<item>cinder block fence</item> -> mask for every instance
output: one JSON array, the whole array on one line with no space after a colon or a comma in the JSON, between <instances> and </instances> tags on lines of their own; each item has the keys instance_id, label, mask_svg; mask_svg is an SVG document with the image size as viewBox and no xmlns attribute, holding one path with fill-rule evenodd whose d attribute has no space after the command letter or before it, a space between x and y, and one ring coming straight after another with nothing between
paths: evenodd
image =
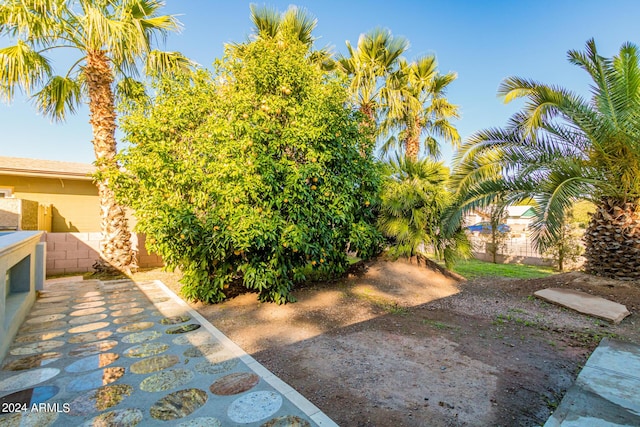
<instances>
[{"instance_id":1,"label":"cinder block fence","mask_svg":"<svg viewBox=\"0 0 640 427\"><path fill-rule=\"evenodd\" d=\"M69 273L83 273L93 271L93 265L99 257L99 245L101 233L68 232L62 233L45 233L41 240L46 243L46 271L48 276ZM155 254L148 253L145 247L145 234L132 233L132 246L137 253L138 267L143 268L158 267L163 265L161 257Z\"/></svg>"}]
</instances>

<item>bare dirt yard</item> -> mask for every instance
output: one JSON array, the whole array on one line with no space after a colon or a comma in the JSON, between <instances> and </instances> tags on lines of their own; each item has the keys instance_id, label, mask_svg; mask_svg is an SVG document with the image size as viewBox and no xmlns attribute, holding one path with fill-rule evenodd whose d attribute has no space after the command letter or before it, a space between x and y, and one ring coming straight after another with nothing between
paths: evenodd
<instances>
[{"instance_id":1,"label":"bare dirt yard","mask_svg":"<svg viewBox=\"0 0 640 427\"><path fill-rule=\"evenodd\" d=\"M494 278L459 281L415 263L378 260L363 265L343 280L307 286L294 291L298 302L281 306L259 303L255 294L242 294L216 305L192 304L196 309L224 333L266 367L292 386L342 426L528 426L543 425L601 338L608 336L640 343L640 323L636 314L640 306L640 284L597 278L576 272L556 275L547 278L523 280ZM533 297L533 292L548 287L561 287L580 290L624 304L633 314L617 326L543 302Z\"/></svg>"}]
</instances>

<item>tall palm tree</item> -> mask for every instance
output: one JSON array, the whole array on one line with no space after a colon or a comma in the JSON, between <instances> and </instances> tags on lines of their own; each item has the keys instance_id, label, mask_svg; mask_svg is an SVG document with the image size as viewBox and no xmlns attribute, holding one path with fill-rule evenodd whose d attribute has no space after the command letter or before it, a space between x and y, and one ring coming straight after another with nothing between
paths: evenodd
<instances>
[{"instance_id":1,"label":"tall palm tree","mask_svg":"<svg viewBox=\"0 0 640 427\"><path fill-rule=\"evenodd\" d=\"M401 59L397 70L389 76L384 93L388 108L383 127L386 132L399 135L391 137L383 146L383 152L387 152L392 145L400 145L404 150L406 155L414 161L418 159L421 146L423 146L428 154L434 158L438 158L440 154L437 136L455 145L459 144L460 136L450 120L459 117L458 107L450 103L445 97L448 85L456 79L456 73L440 74L437 69L437 62L434 55L428 55L419 58L415 61L411 62Z\"/></svg>"},{"instance_id":2,"label":"tall palm tree","mask_svg":"<svg viewBox=\"0 0 640 427\"><path fill-rule=\"evenodd\" d=\"M163 3L155 0L3 0L0 4L0 33L16 41L15 45L0 49L0 97L9 102L13 99L15 88L21 88L29 95L38 90L33 96L37 109L55 120L64 120L67 113L74 113L82 101L88 100L97 172L96 178L99 192L102 236L100 251L102 261L124 272L135 266L124 209L117 204L106 175L108 171L117 168L115 131L116 125L114 82L118 82L116 92L125 95L139 90L142 85L131 78L137 76L137 66L142 60L146 70L167 70L188 66L189 62L180 54L173 52L160 52L151 48L153 38L179 29L179 23L174 16L157 14ZM45 54L57 48L71 48L80 56L63 75L55 75L52 64Z\"/></svg>"},{"instance_id":3,"label":"tall palm tree","mask_svg":"<svg viewBox=\"0 0 640 427\"><path fill-rule=\"evenodd\" d=\"M498 89L507 101L523 97L528 100L523 109L512 117L505 129L491 129L478 132L463 146L456 159L457 166L456 181L459 193L467 207L488 203L496 194L503 193L512 201L532 196L537 202L537 219L534 225L534 238L540 250L548 248L561 237L566 212L578 200L591 200L597 207L585 234L587 270L598 275L628 279L640 278L640 68L638 47L630 43L622 45L618 54L610 59L598 54L594 40L588 40L585 51L568 51L569 61L585 70L592 79L591 99L587 100L565 89L515 77L506 79Z\"/></svg>"},{"instance_id":4,"label":"tall palm tree","mask_svg":"<svg viewBox=\"0 0 640 427\"><path fill-rule=\"evenodd\" d=\"M338 57L338 66L350 76L350 92L354 103L363 114L371 121L375 122L383 115L385 92L385 82L387 77L397 69L399 59L409 46L408 41L401 37L393 36L389 30L376 28L367 33L361 34L355 49L347 40L348 57L342 56Z\"/></svg>"}]
</instances>

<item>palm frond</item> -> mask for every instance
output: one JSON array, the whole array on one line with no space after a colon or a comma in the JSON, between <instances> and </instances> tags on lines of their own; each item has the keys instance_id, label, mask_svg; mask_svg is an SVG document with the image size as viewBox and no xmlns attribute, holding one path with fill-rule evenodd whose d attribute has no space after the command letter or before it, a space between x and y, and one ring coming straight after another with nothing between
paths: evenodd
<instances>
[{"instance_id":1,"label":"palm frond","mask_svg":"<svg viewBox=\"0 0 640 427\"><path fill-rule=\"evenodd\" d=\"M291 34L298 40L309 47L313 44L315 40L312 34L317 25L317 19L310 14L306 9L295 6L290 6L288 10L282 15L281 22L282 27Z\"/></svg>"},{"instance_id":2,"label":"palm frond","mask_svg":"<svg viewBox=\"0 0 640 427\"><path fill-rule=\"evenodd\" d=\"M196 64L179 52L172 52L153 50L146 56L145 71L147 74L151 74L155 72L172 74L188 72L192 70Z\"/></svg>"},{"instance_id":3,"label":"palm frond","mask_svg":"<svg viewBox=\"0 0 640 427\"><path fill-rule=\"evenodd\" d=\"M66 117L67 113L75 114L82 101L82 84L76 79L59 76L54 76L43 87L39 92L34 95L34 102L38 110L57 121L64 121Z\"/></svg>"},{"instance_id":4,"label":"palm frond","mask_svg":"<svg viewBox=\"0 0 640 427\"><path fill-rule=\"evenodd\" d=\"M618 115L625 117L631 114L635 114L640 106L640 69L638 66L638 47L630 43L626 43L621 47L619 55L613 58L610 78L612 86L612 101L615 109Z\"/></svg>"},{"instance_id":5,"label":"palm frond","mask_svg":"<svg viewBox=\"0 0 640 427\"><path fill-rule=\"evenodd\" d=\"M398 154L385 165L387 176L382 196L378 226L382 233L392 239L391 253L397 256L412 256L417 254L421 246L425 245L433 247L438 255L443 255L445 250L454 251L446 256L451 256L457 251L456 245L463 242L455 238L455 233L447 234L442 223L442 216L451 202L451 197L446 188L449 173L447 168L440 162L436 162L430 159L416 160Z\"/></svg>"},{"instance_id":6,"label":"palm frond","mask_svg":"<svg viewBox=\"0 0 640 427\"><path fill-rule=\"evenodd\" d=\"M369 32L361 34L355 48L347 41L348 57L339 57L338 61L342 69L351 76L350 88L351 98L361 112L371 119L381 117L387 114L387 110L398 108L396 90L392 83L394 79L393 75L397 70L402 55L408 47L408 42L402 37L393 36L389 30L381 28L375 28Z\"/></svg>"},{"instance_id":7,"label":"palm frond","mask_svg":"<svg viewBox=\"0 0 640 427\"><path fill-rule=\"evenodd\" d=\"M55 19L69 9L67 3L61 0L33 0L28 2L15 0L10 1L4 1L0 6L0 35L7 35L12 38L28 39L32 41L35 46L47 46L50 39L55 38L61 25Z\"/></svg>"},{"instance_id":8,"label":"palm frond","mask_svg":"<svg viewBox=\"0 0 640 427\"><path fill-rule=\"evenodd\" d=\"M16 45L7 47L0 49L0 96L8 102L12 101L16 87L22 88L28 95L51 75L51 67L49 61L46 57L32 49L28 44L20 40L18 40Z\"/></svg>"},{"instance_id":9,"label":"palm frond","mask_svg":"<svg viewBox=\"0 0 640 427\"><path fill-rule=\"evenodd\" d=\"M503 97L503 102L508 103L519 98L529 96L539 84L537 82L516 77L509 77L502 81L498 88L498 96Z\"/></svg>"},{"instance_id":10,"label":"palm frond","mask_svg":"<svg viewBox=\"0 0 640 427\"><path fill-rule=\"evenodd\" d=\"M97 51L106 50L110 51L115 50L115 57L119 58L122 54L122 40L127 39L131 44L128 49L139 53L141 41L130 37L125 22L116 19L102 9L98 5L93 2L83 1L81 4L84 14L77 16L81 26L78 30L82 33L84 47L88 50Z\"/></svg>"},{"instance_id":11,"label":"palm frond","mask_svg":"<svg viewBox=\"0 0 640 427\"><path fill-rule=\"evenodd\" d=\"M396 132L400 137L407 151L416 154L420 151L418 145L430 156L437 158L440 152L438 137L457 146L461 140L457 130L450 120L459 117L458 107L450 102L444 97L447 87L456 77L456 73L439 74L437 70L437 63L433 55L421 57L410 63L402 59L398 61L398 69L387 76L386 83L381 92L385 107L384 121L381 125L381 130Z\"/></svg>"},{"instance_id":12,"label":"palm frond","mask_svg":"<svg viewBox=\"0 0 640 427\"><path fill-rule=\"evenodd\" d=\"M445 92L447 88L453 81L457 79L458 75L454 72L450 72L445 74L437 74L433 79L431 83L432 85L431 91L437 99L442 99L441 97L445 95Z\"/></svg>"},{"instance_id":13,"label":"palm frond","mask_svg":"<svg viewBox=\"0 0 640 427\"><path fill-rule=\"evenodd\" d=\"M545 181L541 183L535 198L536 204L536 219L532 224L534 246L543 253L548 248L557 240L565 221L565 214L577 200L584 199L584 195L593 190L592 180L584 178L579 167L567 161L564 169L555 171L549 175Z\"/></svg>"},{"instance_id":14,"label":"palm frond","mask_svg":"<svg viewBox=\"0 0 640 427\"><path fill-rule=\"evenodd\" d=\"M382 154L385 155L389 154L392 150L396 150L401 147L401 143L399 139L395 135L391 135L386 139L384 141L380 148Z\"/></svg>"},{"instance_id":15,"label":"palm frond","mask_svg":"<svg viewBox=\"0 0 640 427\"><path fill-rule=\"evenodd\" d=\"M264 6L258 6L251 3L250 8L251 19L255 27L257 37L263 37L274 38L278 33L281 23L281 15L275 8Z\"/></svg>"},{"instance_id":16,"label":"palm frond","mask_svg":"<svg viewBox=\"0 0 640 427\"><path fill-rule=\"evenodd\" d=\"M591 76L594 81L598 82L601 76L601 74L598 69L597 64L599 62L595 40L592 38L586 42L586 49L584 52L576 50L568 50L567 57L569 62L582 68Z\"/></svg>"}]
</instances>

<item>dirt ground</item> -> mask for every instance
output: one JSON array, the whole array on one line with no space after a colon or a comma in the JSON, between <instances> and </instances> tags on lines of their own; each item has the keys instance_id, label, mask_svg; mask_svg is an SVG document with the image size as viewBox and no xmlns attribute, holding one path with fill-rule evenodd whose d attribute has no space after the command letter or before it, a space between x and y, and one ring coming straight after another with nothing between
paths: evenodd
<instances>
[{"instance_id":1,"label":"dirt ground","mask_svg":"<svg viewBox=\"0 0 640 427\"><path fill-rule=\"evenodd\" d=\"M195 308L224 333L271 371L295 388L341 426L532 426L544 424L601 338L608 336L640 343L640 325L636 314L640 306L640 284L597 278L576 272L556 275L543 279L520 280L495 278L469 281L458 281L414 263L379 260L366 264L346 278L332 283L311 285L294 291L299 302L282 306L259 303L255 294L243 294L217 305L193 304ZM532 296L533 292L548 287L561 287L580 290L625 304L633 314L616 326L540 301Z\"/></svg>"}]
</instances>

